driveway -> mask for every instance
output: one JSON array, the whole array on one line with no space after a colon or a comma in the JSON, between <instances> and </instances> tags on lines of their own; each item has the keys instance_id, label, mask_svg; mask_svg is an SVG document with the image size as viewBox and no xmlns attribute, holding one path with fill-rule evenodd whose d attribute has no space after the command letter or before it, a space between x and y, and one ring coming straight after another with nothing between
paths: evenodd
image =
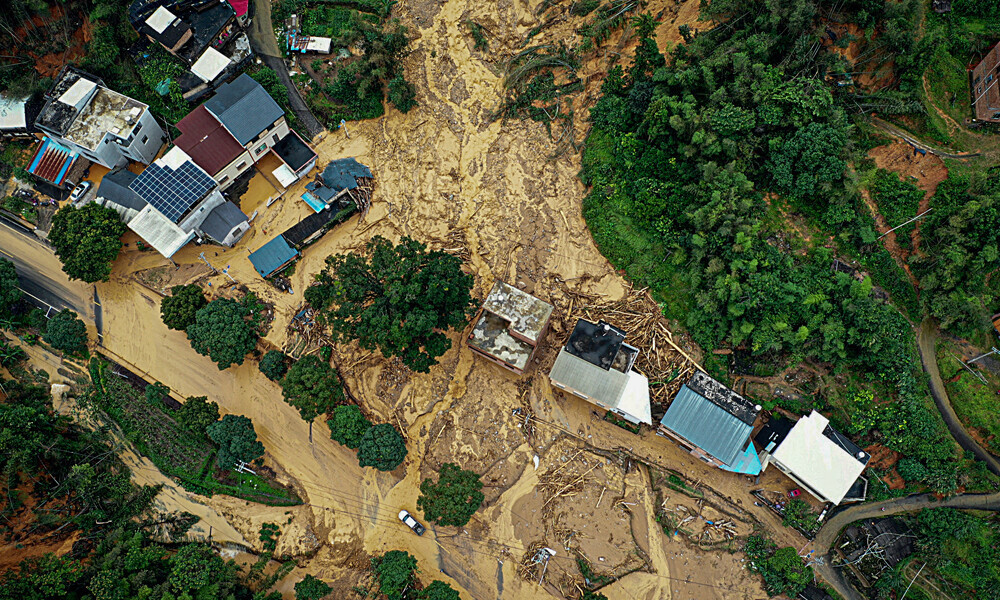
<instances>
[{"instance_id":1,"label":"driveway","mask_svg":"<svg viewBox=\"0 0 1000 600\"><path fill-rule=\"evenodd\" d=\"M248 34L254 50L265 64L274 70L288 91L289 101L292 110L306 131L310 139L314 138L325 130L323 126L311 112L294 85L291 79L277 43L271 18L271 0L253 0L254 14Z\"/></svg>"}]
</instances>

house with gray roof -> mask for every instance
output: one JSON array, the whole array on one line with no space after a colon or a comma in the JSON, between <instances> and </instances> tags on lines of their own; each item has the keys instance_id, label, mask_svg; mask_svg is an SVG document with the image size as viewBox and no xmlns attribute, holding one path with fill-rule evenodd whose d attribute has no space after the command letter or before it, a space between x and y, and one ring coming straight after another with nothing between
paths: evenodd
<instances>
[{"instance_id":1,"label":"house with gray roof","mask_svg":"<svg viewBox=\"0 0 1000 600\"><path fill-rule=\"evenodd\" d=\"M658 433L675 440L687 451L707 463L725 470L752 475L760 473L761 465L750 437L754 424L761 410L761 406L749 401L701 371L697 371L681 388L672 401L660 423Z\"/></svg>"},{"instance_id":2,"label":"house with gray roof","mask_svg":"<svg viewBox=\"0 0 1000 600\"><path fill-rule=\"evenodd\" d=\"M554 387L567 393L608 410L634 424L652 424L651 411L647 377L631 369L638 355L638 349L625 343L626 332L603 321L595 323L579 319L566 344L560 351L550 372L549 379Z\"/></svg>"}]
</instances>

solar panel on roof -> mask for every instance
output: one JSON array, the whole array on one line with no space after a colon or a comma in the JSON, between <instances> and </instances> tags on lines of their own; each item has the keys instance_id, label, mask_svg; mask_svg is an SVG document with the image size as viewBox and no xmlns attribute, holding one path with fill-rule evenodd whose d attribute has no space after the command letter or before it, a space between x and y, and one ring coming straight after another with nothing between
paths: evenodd
<instances>
[{"instance_id":1,"label":"solar panel on roof","mask_svg":"<svg viewBox=\"0 0 1000 600\"><path fill-rule=\"evenodd\" d=\"M152 164L136 178L129 187L131 189L174 223L178 222L183 215L215 186L215 182L206 173L189 161L185 161L175 170L159 164Z\"/></svg>"}]
</instances>

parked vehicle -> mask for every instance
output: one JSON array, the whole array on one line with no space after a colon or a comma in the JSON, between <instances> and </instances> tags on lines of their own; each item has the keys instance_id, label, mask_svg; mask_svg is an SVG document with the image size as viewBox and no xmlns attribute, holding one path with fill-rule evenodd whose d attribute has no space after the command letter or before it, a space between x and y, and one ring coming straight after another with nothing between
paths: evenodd
<instances>
[{"instance_id":1,"label":"parked vehicle","mask_svg":"<svg viewBox=\"0 0 1000 600\"><path fill-rule=\"evenodd\" d=\"M70 202L76 202L83 198L92 187L92 182L88 181L81 181L72 191L69 198Z\"/></svg>"},{"instance_id":2,"label":"parked vehicle","mask_svg":"<svg viewBox=\"0 0 1000 600\"><path fill-rule=\"evenodd\" d=\"M426 529L424 526L411 516L409 512L405 510L401 510L398 516L401 521L410 528L418 535L423 535Z\"/></svg>"},{"instance_id":3,"label":"parked vehicle","mask_svg":"<svg viewBox=\"0 0 1000 600\"><path fill-rule=\"evenodd\" d=\"M801 495L801 490L797 488L792 490L788 494L790 498L796 498Z\"/></svg>"}]
</instances>

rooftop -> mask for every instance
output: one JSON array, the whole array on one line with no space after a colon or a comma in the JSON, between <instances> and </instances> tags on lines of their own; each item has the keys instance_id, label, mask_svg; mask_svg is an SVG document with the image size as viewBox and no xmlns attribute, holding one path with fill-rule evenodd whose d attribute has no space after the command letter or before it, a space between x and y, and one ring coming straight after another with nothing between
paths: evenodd
<instances>
[{"instance_id":1,"label":"rooftop","mask_svg":"<svg viewBox=\"0 0 1000 600\"><path fill-rule=\"evenodd\" d=\"M761 407L751 405L752 418L748 418L746 408L734 402L716 402L721 397L733 396L744 402L742 398L699 371L680 390L672 401L660 423L664 427L691 443L726 465L735 465L748 448L752 425Z\"/></svg>"},{"instance_id":2,"label":"rooftop","mask_svg":"<svg viewBox=\"0 0 1000 600\"><path fill-rule=\"evenodd\" d=\"M508 327L515 333L536 345L553 311L553 306L525 292L498 280L486 298L483 305L484 310L493 314L508 322Z\"/></svg>"},{"instance_id":3,"label":"rooftop","mask_svg":"<svg viewBox=\"0 0 1000 600\"><path fill-rule=\"evenodd\" d=\"M119 169L106 174L102 179L95 195L125 208L140 211L148 204L128 187L136 179L137 175L126 169Z\"/></svg>"},{"instance_id":4,"label":"rooftop","mask_svg":"<svg viewBox=\"0 0 1000 600\"><path fill-rule=\"evenodd\" d=\"M202 105L192 111L175 125L182 133L175 141L176 146L188 154L195 163L211 175L215 174L238 157L245 149L237 141L207 109Z\"/></svg>"},{"instance_id":5,"label":"rooftop","mask_svg":"<svg viewBox=\"0 0 1000 600\"><path fill-rule=\"evenodd\" d=\"M85 148L96 150L107 133L126 140L146 107L146 105L102 86L98 88L92 99L79 114L65 134L65 138L74 142Z\"/></svg>"},{"instance_id":6,"label":"rooftop","mask_svg":"<svg viewBox=\"0 0 1000 600\"><path fill-rule=\"evenodd\" d=\"M979 63L972 68L972 83L973 107L977 119L987 121L1000 122L1000 41L988 49Z\"/></svg>"},{"instance_id":7,"label":"rooftop","mask_svg":"<svg viewBox=\"0 0 1000 600\"><path fill-rule=\"evenodd\" d=\"M240 209L237 205L230 201L226 201L212 210L201 224L200 229L207 235L218 242L223 242L232 230L238 225L247 221L247 217Z\"/></svg>"},{"instance_id":8,"label":"rooftop","mask_svg":"<svg viewBox=\"0 0 1000 600\"><path fill-rule=\"evenodd\" d=\"M484 311L481 317L472 330L468 341L469 345L506 363L520 371L524 370L534 349L534 345L510 335L510 322L488 311Z\"/></svg>"},{"instance_id":9,"label":"rooftop","mask_svg":"<svg viewBox=\"0 0 1000 600\"><path fill-rule=\"evenodd\" d=\"M193 163L187 155L179 148L175 147L143 171L129 187L172 223L177 223L198 202L216 187L215 181L204 171Z\"/></svg>"},{"instance_id":10,"label":"rooftop","mask_svg":"<svg viewBox=\"0 0 1000 600\"><path fill-rule=\"evenodd\" d=\"M70 127L82 107L76 104L83 99L79 93L84 89L102 85L102 81L97 77L71 67L66 67L61 72L53 86L45 95L46 102L36 119L36 125L63 136ZM75 99L76 102L66 103Z\"/></svg>"},{"instance_id":11,"label":"rooftop","mask_svg":"<svg viewBox=\"0 0 1000 600\"><path fill-rule=\"evenodd\" d=\"M686 385L694 392L703 397L746 424L752 426L761 410L760 406L744 398L701 371L696 371Z\"/></svg>"},{"instance_id":12,"label":"rooftop","mask_svg":"<svg viewBox=\"0 0 1000 600\"><path fill-rule=\"evenodd\" d=\"M185 232L151 205L147 205L126 225L135 232L147 243L165 257L169 258L195 237L195 231Z\"/></svg>"},{"instance_id":13,"label":"rooftop","mask_svg":"<svg viewBox=\"0 0 1000 600\"><path fill-rule=\"evenodd\" d=\"M191 72L206 83L211 83L221 74L222 74L231 63L230 58L220 52L212 47L208 47L194 63L191 68Z\"/></svg>"},{"instance_id":14,"label":"rooftop","mask_svg":"<svg viewBox=\"0 0 1000 600\"><path fill-rule=\"evenodd\" d=\"M261 85L248 75L243 74L235 80L219 87L216 94L204 104L207 110L215 116L230 132L237 141L244 146L268 129L279 119L284 116L284 112L280 107L267 93Z\"/></svg>"},{"instance_id":15,"label":"rooftop","mask_svg":"<svg viewBox=\"0 0 1000 600\"><path fill-rule=\"evenodd\" d=\"M298 256L298 251L291 247L281 234L279 235L248 256L249 259L259 274L263 277L268 277L288 262Z\"/></svg>"},{"instance_id":16,"label":"rooftop","mask_svg":"<svg viewBox=\"0 0 1000 600\"><path fill-rule=\"evenodd\" d=\"M331 225L330 224L341 211L342 205L335 204L327 206L323 209L304 218L295 225L283 232L282 237L290 244L298 247L305 243L318 232ZM351 201L348 205L354 205Z\"/></svg>"},{"instance_id":17,"label":"rooftop","mask_svg":"<svg viewBox=\"0 0 1000 600\"><path fill-rule=\"evenodd\" d=\"M820 500L825 500L838 504L843 500L870 460L870 456L852 443L845 445L843 436L830 428L828 419L814 410L810 415L800 418L777 448L772 452L773 460L779 463L805 485L823 496ZM827 430L833 431L834 435L828 435Z\"/></svg>"},{"instance_id":18,"label":"rooftop","mask_svg":"<svg viewBox=\"0 0 1000 600\"><path fill-rule=\"evenodd\" d=\"M606 407L619 410L630 415L638 422L651 424L652 420L648 389L648 381L645 376L633 371L626 373L602 368L569 352L567 348L562 348L550 372L550 379L567 386L586 396L589 401L595 401Z\"/></svg>"},{"instance_id":19,"label":"rooftop","mask_svg":"<svg viewBox=\"0 0 1000 600\"><path fill-rule=\"evenodd\" d=\"M613 365L620 349L623 345L626 333L622 330L602 321L596 324L590 322L583 319L579 319L565 347L566 352L605 370L609 370Z\"/></svg>"},{"instance_id":20,"label":"rooftop","mask_svg":"<svg viewBox=\"0 0 1000 600\"><path fill-rule=\"evenodd\" d=\"M288 167L297 172L317 157L316 152L310 147L293 131L288 131L290 132L271 148Z\"/></svg>"},{"instance_id":21,"label":"rooftop","mask_svg":"<svg viewBox=\"0 0 1000 600\"><path fill-rule=\"evenodd\" d=\"M27 126L26 117L26 110L27 98L13 98L0 93L0 129L22 129Z\"/></svg>"},{"instance_id":22,"label":"rooftop","mask_svg":"<svg viewBox=\"0 0 1000 600\"><path fill-rule=\"evenodd\" d=\"M57 186L62 185L77 156L72 150L57 143L46 136L39 145L29 163L27 171L32 174Z\"/></svg>"},{"instance_id":23,"label":"rooftop","mask_svg":"<svg viewBox=\"0 0 1000 600\"><path fill-rule=\"evenodd\" d=\"M357 179L373 177L371 170L366 166L358 162L353 158L345 158L332 161L325 167L322 173L322 178L324 185L338 193L346 189L353 189L358 186Z\"/></svg>"}]
</instances>

